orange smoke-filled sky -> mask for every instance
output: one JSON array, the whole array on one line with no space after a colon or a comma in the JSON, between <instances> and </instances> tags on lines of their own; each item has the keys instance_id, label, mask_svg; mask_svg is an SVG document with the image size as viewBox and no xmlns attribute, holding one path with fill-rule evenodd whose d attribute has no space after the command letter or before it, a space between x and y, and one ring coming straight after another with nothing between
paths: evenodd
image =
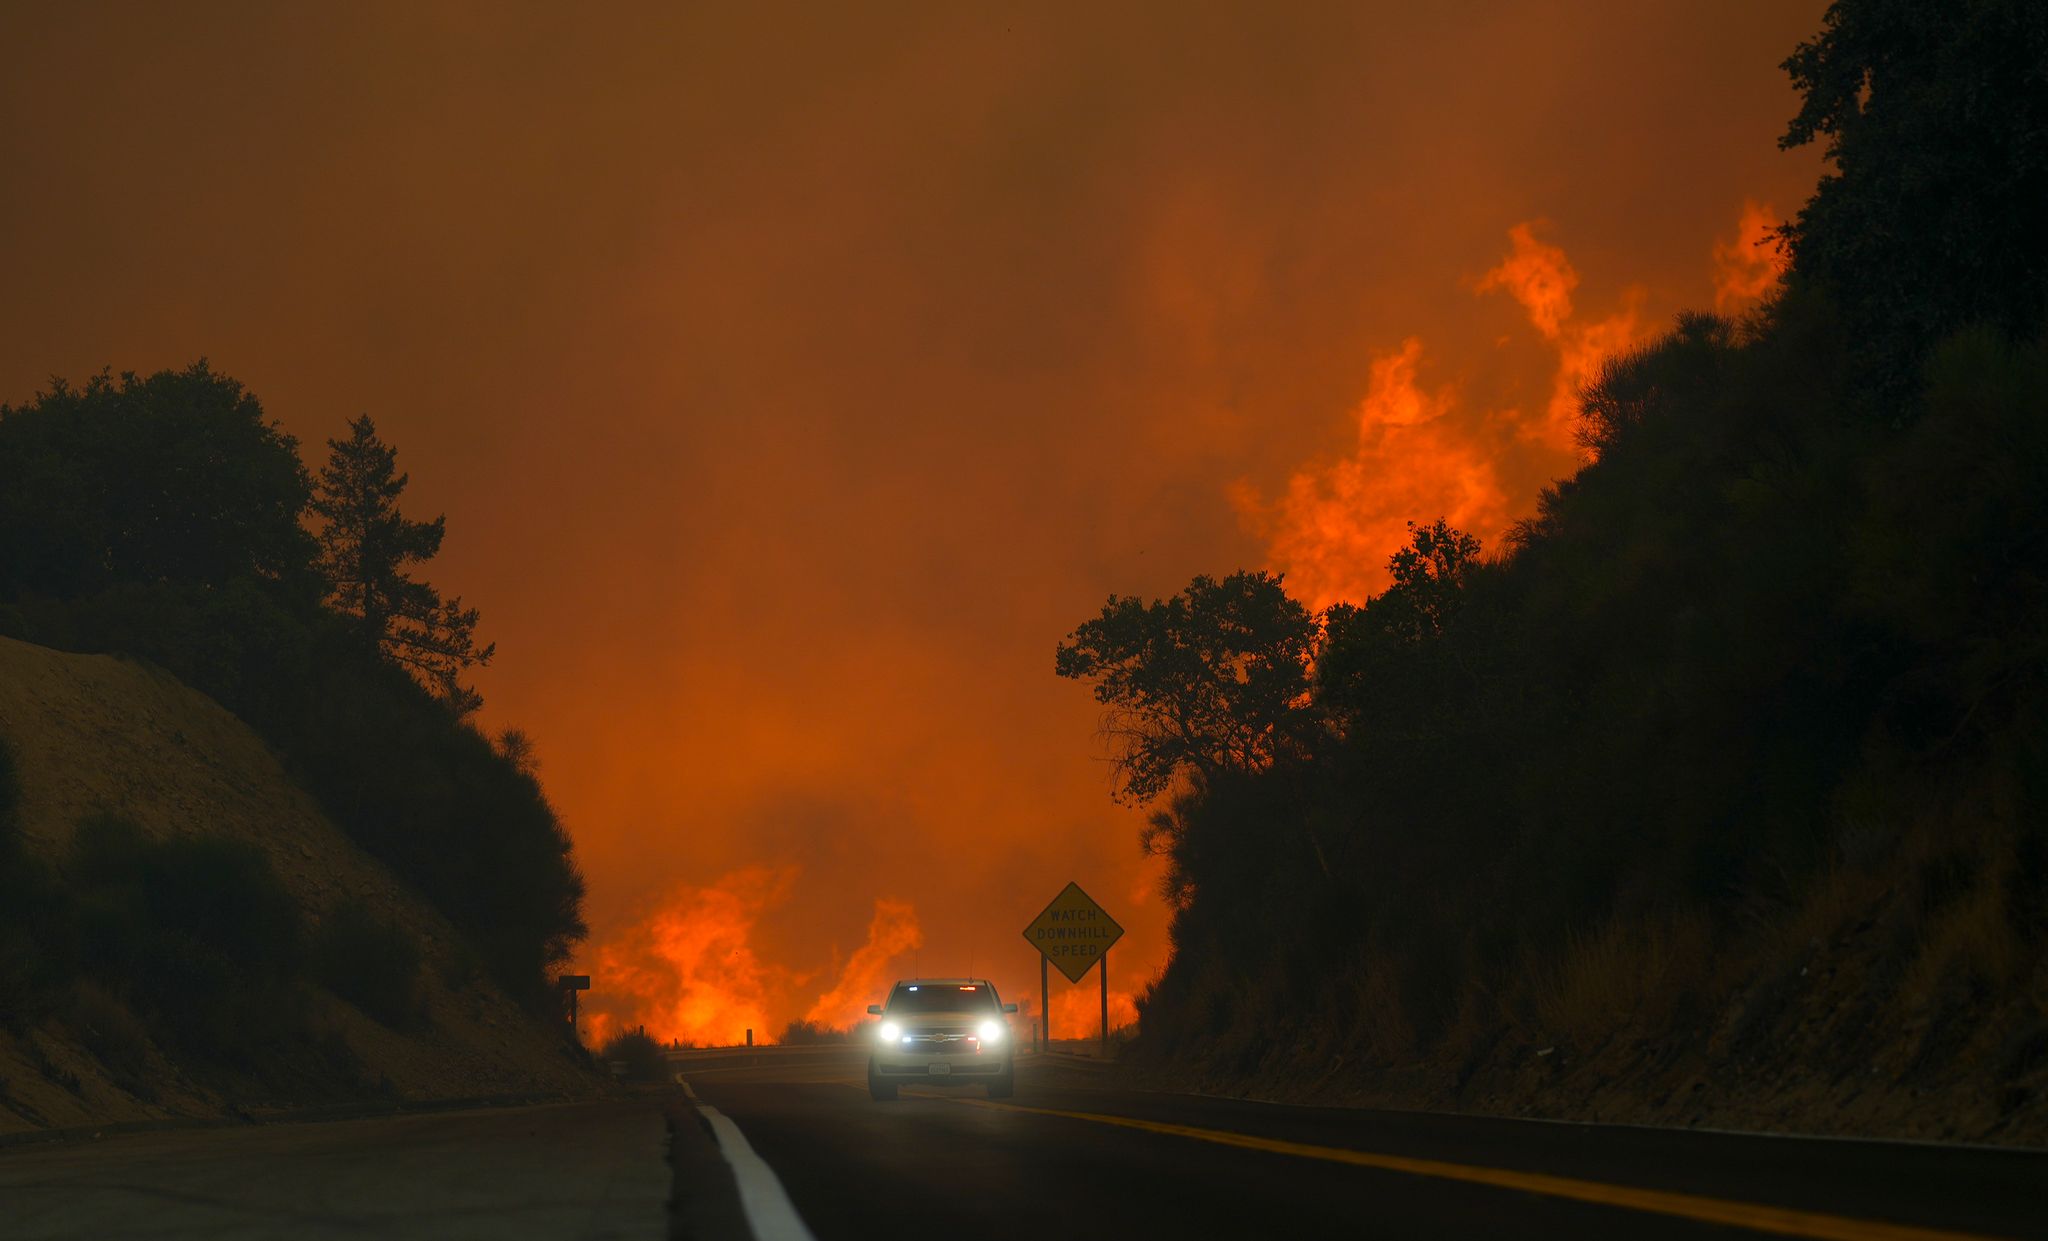
<instances>
[{"instance_id":1,"label":"orange smoke-filled sky","mask_svg":"<svg viewBox=\"0 0 2048 1241\"><path fill-rule=\"evenodd\" d=\"M487 726L526 728L590 880L592 1013L701 1042L802 1018L848 1021L897 973L985 972L1013 999L1036 985L1022 925L1073 878L1130 929L1110 961L1119 1010L1166 959L1166 917L1135 839L1141 816L1112 806L1087 692L1051 676L1053 644L1113 593L1170 594L1195 573L1269 564L1315 604L1374 590L1406 520L1448 516L1492 541L1574 457L1568 397L1603 355L1659 331L1680 308L1740 310L1775 274L1750 243L1811 190L1815 157L1773 147L1795 102L1777 63L1818 26L1821 1L1680 5L1273 5L0 5L0 400L26 400L52 376L179 366L205 355L313 447L365 410L400 450L416 512L450 519L433 580L480 606L499 661L480 677ZM1055 1013L1069 1032L1090 1009L1092 978Z\"/></svg>"}]
</instances>

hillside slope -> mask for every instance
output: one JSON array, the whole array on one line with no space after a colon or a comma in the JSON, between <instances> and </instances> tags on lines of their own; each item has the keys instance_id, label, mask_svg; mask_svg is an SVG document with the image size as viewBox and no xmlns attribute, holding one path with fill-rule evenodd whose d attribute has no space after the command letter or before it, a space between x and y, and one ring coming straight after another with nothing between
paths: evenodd
<instances>
[{"instance_id":1,"label":"hillside slope","mask_svg":"<svg viewBox=\"0 0 2048 1241\"><path fill-rule=\"evenodd\" d=\"M1787 921L1720 945L1663 943L1644 953L1610 941L1585 944L1545 993L1550 1002L1522 1019L1489 1026L1465 1019L1427 1039L1360 1038L1327 1022L1289 1022L1300 1038L1273 1038L1270 1019L1260 1039L1239 1023L1163 1055L1138 1048L1139 1069L1157 1086L1281 1100L1592 1122L2048 1147L2048 958L2012 963L2009 982L1987 987L1970 955L1999 911L1981 897L1960 899L1930 930L1910 899L1867 876L1837 875ZM1399 1003L1384 977L1368 972L1362 984L1335 979L1333 989L1357 986L1358 1021L1370 1030L1398 1019ZM1698 956L1697 969L1676 959Z\"/></svg>"},{"instance_id":2,"label":"hillside slope","mask_svg":"<svg viewBox=\"0 0 2048 1241\"><path fill-rule=\"evenodd\" d=\"M515 1093L585 1093L600 1088L589 1070L553 1031L543 1029L470 965L458 935L442 916L353 843L288 777L261 741L232 714L160 670L109 656L71 654L0 638L0 736L13 754L19 788L18 826L28 854L58 864L79 822L98 815L119 816L152 838L225 837L259 849L310 924L347 902L408 933L419 944L425 1020L403 1031L390 1028L322 990L311 995L312 1016L337 1063L354 1062L355 1082L294 1092L176 1062L153 1044L139 1052L147 1064L138 1098L138 1071L112 1072L90 1051L80 1007L64 1008L15 1035L0 1032L0 1132L180 1116L214 1116L371 1095L409 1101Z\"/></svg>"}]
</instances>

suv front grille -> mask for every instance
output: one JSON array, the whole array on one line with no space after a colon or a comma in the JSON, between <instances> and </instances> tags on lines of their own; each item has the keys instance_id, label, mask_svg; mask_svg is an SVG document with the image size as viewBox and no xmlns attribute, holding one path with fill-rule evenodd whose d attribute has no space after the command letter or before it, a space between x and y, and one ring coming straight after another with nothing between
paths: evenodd
<instances>
[{"instance_id":1,"label":"suv front grille","mask_svg":"<svg viewBox=\"0 0 2048 1241\"><path fill-rule=\"evenodd\" d=\"M969 1028L924 1028L908 1030L901 1045L902 1050L912 1052L950 1054L977 1053L981 1050L979 1037Z\"/></svg>"}]
</instances>

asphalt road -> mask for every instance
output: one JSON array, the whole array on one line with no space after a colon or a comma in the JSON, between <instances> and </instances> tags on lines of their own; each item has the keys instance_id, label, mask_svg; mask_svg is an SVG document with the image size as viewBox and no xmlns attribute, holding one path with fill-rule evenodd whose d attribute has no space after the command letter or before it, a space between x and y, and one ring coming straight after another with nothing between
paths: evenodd
<instances>
[{"instance_id":1,"label":"asphalt road","mask_svg":"<svg viewBox=\"0 0 2048 1241\"><path fill-rule=\"evenodd\" d=\"M2048 1154L1655 1130L1274 1105L1133 1089L1111 1068L1051 1060L1021 1063L1015 1098L989 1101L981 1087L911 1087L893 1104L867 1097L858 1050L701 1057L684 1068L691 1096L152 1133L0 1149L0 1241L58 1238L682 1238L688 1241L1074 1237L1671 1238L1794 1236L1848 1241L1924 1241L1976 1237L2048 1237Z\"/></svg>"},{"instance_id":2,"label":"asphalt road","mask_svg":"<svg viewBox=\"0 0 2048 1241\"><path fill-rule=\"evenodd\" d=\"M180 1130L0 1149L0 1237L8 1241L139 1238L447 1238L666 1238L672 1176L666 1156L667 1128L657 1102L640 1100L404 1115L358 1120Z\"/></svg>"},{"instance_id":3,"label":"asphalt road","mask_svg":"<svg viewBox=\"0 0 2048 1241\"><path fill-rule=\"evenodd\" d=\"M980 1087L911 1088L894 1104L869 1100L856 1056L797 1063L699 1067L685 1074L698 1100L734 1125L775 1177L809 1233L817 1238L1031 1238L1074 1236L1447 1238L1452 1237L1670 1238L1792 1236L1902 1241L1960 1237L2048 1237L2048 1155L1897 1144L1810 1140L1274 1105L1131 1089L1105 1068L1056 1063L1022 1064L1015 1098L991 1102Z\"/></svg>"}]
</instances>

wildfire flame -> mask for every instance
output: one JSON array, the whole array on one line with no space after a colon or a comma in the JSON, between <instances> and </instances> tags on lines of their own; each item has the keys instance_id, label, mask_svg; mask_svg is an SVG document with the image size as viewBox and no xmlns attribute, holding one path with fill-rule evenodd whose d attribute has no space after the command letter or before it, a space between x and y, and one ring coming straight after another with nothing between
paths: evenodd
<instances>
[{"instance_id":1,"label":"wildfire flame","mask_svg":"<svg viewBox=\"0 0 2048 1241\"><path fill-rule=\"evenodd\" d=\"M1522 425L1521 432L1562 452L1575 451L1580 389L1596 377L1602 361L1643 341L1648 334L1640 320L1641 290L1625 290L1621 310L1592 322L1574 322L1571 295L1580 278L1561 247L1536 239L1537 222L1521 222L1510 229L1511 253L1481 278L1476 291L1504 290L1523 306L1533 327L1559 350L1559 362L1550 399L1541 421Z\"/></svg>"},{"instance_id":2,"label":"wildfire flame","mask_svg":"<svg viewBox=\"0 0 2048 1241\"><path fill-rule=\"evenodd\" d=\"M1412 336L1396 351L1372 360L1367 394L1357 407L1358 441L1351 457L1295 472L1282 496L1267 505L1250 486L1240 483L1230 496L1240 515L1268 539L1272 560L1286 571L1291 588L1317 608L1372 588L1389 555L1407 541L1407 522L1422 514L1442 514L1461 529L1498 530L1508 521L1506 493L1481 442L1446 418L1457 404L1453 387L1425 390L1417 378L1424 346Z\"/></svg>"},{"instance_id":3,"label":"wildfire flame","mask_svg":"<svg viewBox=\"0 0 2048 1241\"><path fill-rule=\"evenodd\" d=\"M1580 392L1605 359L1645 341L1641 290L1624 290L1615 311L1587 318L1576 303L1582 278L1561 247L1540 237L1541 223L1528 220L1509 228L1507 254L1471 286L1477 294L1507 293L1556 357L1541 409L1493 408L1468 398L1458 370L1439 380L1441 361L1416 335L1369 357L1363 395L1353 412L1356 439L1346 455L1305 465L1270 499L1242 480L1229 493L1241 521L1267 542L1269 564L1287 573L1290 590L1315 608L1366 597L1386 586L1386 562L1409 538L1408 523L1441 517L1492 545L1533 504L1532 478L1564 472L1578 459L1575 437ZM754 867L734 872L708 887L678 889L652 916L592 949L585 1035L592 1043L639 1024L655 1037L707 1044L737 1043L751 1027L758 1039L772 1037L791 1015L834 1027L855 1023L889 978L893 960L924 942L915 909L900 900L877 899L864 943L835 970L804 973L761 961L752 945L756 921L788 897L798 869ZM1766 296L1786 270L1786 258L1774 235L1777 216L1768 205L1745 200L1733 237L1713 243L1715 307L1724 312ZM1054 996L1054 1030L1063 1037L1092 1036L1099 1020L1097 992L1088 986ZM1111 992L1111 1024L1129 1024L1137 1016L1130 992ZM804 989L821 974L834 980L822 993Z\"/></svg>"},{"instance_id":4,"label":"wildfire flame","mask_svg":"<svg viewBox=\"0 0 2048 1241\"><path fill-rule=\"evenodd\" d=\"M818 998L805 1015L805 1020L837 1028L857 1023L864 1016L866 1005L882 992L893 977L889 966L897 956L923 945L923 934L912 906L898 900L878 899L865 943L848 958L834 987Z\"/></svg>"},{"instance_id":5,"label":"wildfire flame","mask_svg":"<svg viewBox=\"0 0 2048 1241\"><path fill-rule=\"evenodd\" d=\"M1522 306L1532 327L1557 353L1547 405L1534 417L1514 407L1479 414L1461 410L1457 384L1426 387L1420 378L1425 346L1412 335L1397 350L1371 359L1366 394L1356 409L1357 445L1349 457L1306 467L1293 473L1283 494L1268 503L1249 483L1236 483L1229 496L1242 521L1267 541L1271 563L1286 574L1291 590L1314 608L1365 597L1386 586L1385 563L1409 540L1408 523L1440 517L1492 545L1526 510L1528 499L1512 496L1504 478L1529 474L1530 464L1557 471L1576 459L1580 392L1607 358L1641 343L1650 335L1641 318L1642 290L1624 290L1619 310L1594 320L1575 316L1574 296L1581 278L1561 247L1538 238L1539 221L1526 221L1509 229L1509 253L1474 284L1476 293L1505 292Z\"/></svg>"},{"instance_id":6,"label":"wildfire flame","mask_svg":"<svg viewBox=\"0 0 2048 1241\"><path fill-rule=\"evenodd\" d=\"M1052 1035L1062 1040L1099 1037L1101 1027L1101 998L1092 978L1083 979L1087 985L1060 992L1052 997ZM1109 1025L1112 1030L1134 1024L1138 1017L1132 992L1112 988L1109 993Z\"/></svg>"},{"instance_id":7,"label":"wildfire flame","mask_svg":"<svg viewBox=\"0 0 2048 1241\"><path fill-rule=\"evenodd\" d=\"M1571 295L1581 279L1560 247L1537 240L1534 231L1540 224L1536 220L1515 224L1509 231L1511 251L1501 263L1481 277L1476 290L1482 293L1503 289L1524 306L1532 324L1546 339L1557 340L1572 312Z\"/></svg>"},{"instance_id":8,"label":"wildfire flame","mask_svg":"<svg viewBox=\"0 0 2048 1241\"><path fill-rule=\"evenodd\" d=\"M643 1025L657 1040L712 1045L739 1043L751 1028L759 1039L768 1031L770 992L783 982L781 971L760 962L749 941L759 915L785 898L797 875L796 868L750 867L734 872L710 887L680 889L649 919L593 951L592 1014L585 1033L596 1042L619 1030Z\"/></svg>"},{"instance_id":9,"label":"wildfire flame","mask_svg":"<svg viewBox=\"0 0 2048 1241\"><path fill-rule=\"evenodd\" d=\"M592 990L582 1033L594 1045L624 1030L641 1027L660 1042L678 1041L704 1046L738 1044L751 1029L757 1042L771 1040L803 1002L795 994L814 975L761 961L752 943L758 919L787 899L799 874L798 867L756 867L737 870L709 886L679 888L651 916L593 949L591 957ZM877 899L864 944L849 956L832 986L808 1006L807 1019L841 1027L858 1020L871 996L879 991L893 958L923 943L915 908L904 901Z\"/></svg>"}]
</instances>

